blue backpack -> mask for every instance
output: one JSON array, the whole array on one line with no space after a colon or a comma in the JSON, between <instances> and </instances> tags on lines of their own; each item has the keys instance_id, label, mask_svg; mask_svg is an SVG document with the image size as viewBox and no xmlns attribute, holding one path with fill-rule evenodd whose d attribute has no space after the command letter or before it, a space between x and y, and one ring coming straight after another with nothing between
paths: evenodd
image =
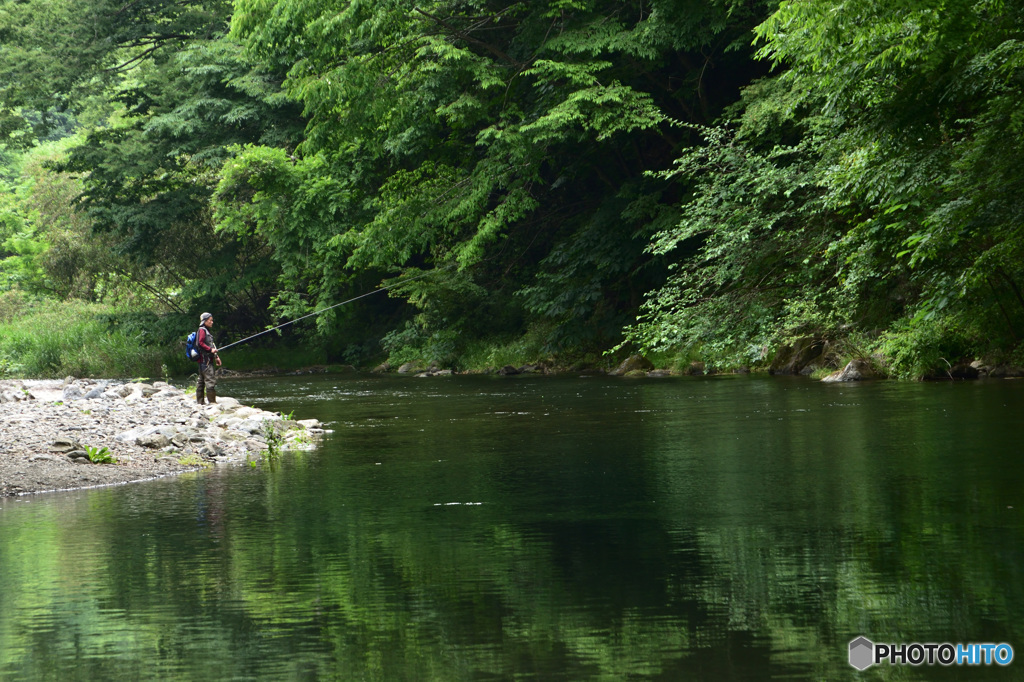
<instances>
[{"instance_id":1,"label":"blue backpack","mask_svg":"<svg viewBox=\"0 0 1024 682\"><path fill-rule=\"evenodd\" d=\"M200 361L201 357L200 349L198 347L196 343L198 330L191 333L186 340L185 352L186 358L190 361L196 362Z\"/></svg>"}]
</instances>

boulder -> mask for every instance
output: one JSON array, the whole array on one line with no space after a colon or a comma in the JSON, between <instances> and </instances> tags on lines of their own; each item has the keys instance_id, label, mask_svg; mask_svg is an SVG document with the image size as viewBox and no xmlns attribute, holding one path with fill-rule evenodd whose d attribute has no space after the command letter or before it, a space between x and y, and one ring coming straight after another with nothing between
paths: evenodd
<instances>
[{"instance_id":1,"label":"boulder","mask_svg":"<svg viewBox=\"0 0 1024 682\"><path fill-rule=\"evenodd\" d=\"M76 384L69 384L63 388L62 396L64 401L71 401L80 399L84 396L81 390Z\"/></svg>"},{"instance_id":2,"label":"boulder","mask_svg":"<svg viewBox=\"0 0 1024 682\"><path fill-rule=\"evenodd\" d=\"M637 354L629 357L625 360L613 371L610 374L614 376L622 376L626 375L630 372L637 371L641 371L646 372L654 369L654 364L642 356Z\"/></svg>"},{"instance_id":3,"label":"boulder","mask_svg":"<svg viewBox=\"0 0 1024 682\"><path fill-rule=\"evenodd\" d=\"M217 443L209 443L200 448L199 455L205 458L212 458L224 455L224 450Z\"/></svg>"},{"instance_id":4,"label":"boulder","mask_svg":"<svg viewBox=\"0 0 1024 682\"><path fill-rule=\"evenodd\" d=\"M115 440L128 443L137 442L141 443L142 439L147 439L153 436L161 436L169 440L172 437L178 432L177 427L165 425L159 426L147 425L137 427L121 433L115 436Z\"/></svg>"},{"instance_id":5,"label":"boulder","mask_svg":"<svg viewBox=\"0 0 1024 682\"><path fill-rule=\"evenodd\" d=\"M979 376L979 370L971 365L964 363L959 363L949 368L949 375L955 379L977 379Z\"/></svg>"},{"instance_id":6,"label":"boulder","mask_svg":"<svg viewBox=\"0 0 1024 682\"><path fill-rule=\"evenodd\" d=\"M233 428L238 431L248 432L249 434L261 433L265 427L266 422L274 423L270 420L266 420L256 417L252 417L241 421L232 427Z\"/></svg>"},{"instance_id":7,"label":"boulder","mask_svg":"<svg viewBox=\"0 0 1024 682\"><path fill-rule=\"evenodd\" d=\"M173 387L166 387L159 390L150 397L157 399L176 397L184 396L184 391Z\"/></svg>"},{"instance_id":8,"label":"boulder","mask_svg":"<svg viewBox=\"0 0 1024 682\"><path fill-rule=\"evenodd\" d=\"M786 375L799 374L807 366L820 360L827 349L827 343L819 339L808 337L796 341L792 344L778 349L769 367L769 373Z\"/></svg>"},{"instance_id":9,"label":"boulder","mask_svg":"<svg viewBox=\"0 0 1024 682\"><path fill-rule=\"evenodd\" d=\"M1020 377L1024 376L1024 368L1007 365L998 365L1000 366L993 367L989 373L990 377L998 378L1013 377Z\"/></svg>"},{"instance_id":10,"label":"boulder","mask_svg":"<svg viewBox=\"0 0 1024 682\"><path fill-rule=\"evenodd\" d=\"M861 359L856 359L850 361L843 370L835 372L823 378L822 381L828 383L858 381L877 377L868 361Z\"/></svg>"},{"instance_id":11,"label":"boulder","mask_svg":"<svg viewBox=\"0 0 1024 682\"><path fill-rule=\"evenodd\" d=\"M167 447L171 444L171 440L165 435L157 433L152 433L138 438L136 442L141 446L154 449L159 449Z\"/></svg>"},{"instance_id":12,"label":"boulder","mask_svg":"<svg viewBox=\"0 0 1024 682\"><path fill-rule=\"evenodd\" d=\"M516 375L520 373L519 369L511 365L506 365L498 370L498 374L505 376Z\"/></svg>"}]
</instances>

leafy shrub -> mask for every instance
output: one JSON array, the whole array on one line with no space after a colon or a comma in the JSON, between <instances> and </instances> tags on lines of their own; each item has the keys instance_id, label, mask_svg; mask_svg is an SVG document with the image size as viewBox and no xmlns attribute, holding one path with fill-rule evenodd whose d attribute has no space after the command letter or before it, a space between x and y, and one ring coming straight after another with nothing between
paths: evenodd
<instances>
[{"instance_id":1,"label":"leafy shrub","mask_svg":"<svg viewBox=\"0 0 1024 682\"><path fill-rule=\"evenodd\" d=\"M107 463L116 463L117 461L110 453L109 447L98 447L86 445L84 448L90 461L89 462L102 464Z\"/></svg>"},{"instance_id":2,"label":"leafy shrub","mask_svg":"<svg viewBox=\"0 0 1024 682\"><path fill-rule=\"evenodd\" d=\"M932 376L943 376L950 366L971 353L972 345L965 329L957 323L953 317L936 320L904 320L899 322L879 338L877 349L885 359L887 372L892 377L904 379L920 379Z\"/></svg>"}]
</instances>

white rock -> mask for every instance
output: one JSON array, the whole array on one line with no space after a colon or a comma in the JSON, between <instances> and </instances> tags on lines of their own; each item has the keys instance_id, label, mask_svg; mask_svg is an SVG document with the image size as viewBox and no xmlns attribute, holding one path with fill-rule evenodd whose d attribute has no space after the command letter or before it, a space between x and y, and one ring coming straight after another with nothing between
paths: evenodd
<instances>
[{"instance_id":1,"label":"white rock","mask_svg":"<svg viewBox=\"0 0 1024 682\"><path fill-rule=\"evenodd\" d=\"M235 430L251 433L258 433L263 430L265 422L270 421L260 418L251 418L243 421L234 426Z\"/></svg>"},{"instance_id":2,"label":"white rock","mask_svg":"<svg viewBox=\"0 0 1024 682\"><path fill-rule=\"evenodd\" d=\"M156 399L163 399L181 396L185 393L179 389L168 387L160 390L152 395L151 398Z\"/></svg>"}]
</instances>

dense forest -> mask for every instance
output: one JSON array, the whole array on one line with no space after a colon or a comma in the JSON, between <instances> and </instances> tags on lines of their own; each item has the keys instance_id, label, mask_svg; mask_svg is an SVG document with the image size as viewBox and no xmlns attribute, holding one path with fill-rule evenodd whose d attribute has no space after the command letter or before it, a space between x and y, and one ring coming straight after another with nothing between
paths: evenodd
<instances>
[{"instance_id":1,"label":"dense forest","mask_svg":"<svg viewBox=\"0 0 1024 682\"><path fill-rule=\"evenodd\" d=\"M665 367L824 369L859 356L895 378L943 375L960 361L1024 365L1024 7L1019 1L633 0L450 1L363 0L0 0L0 375L181 373L190 370L180 348L204 309L216 315L220 345L386 287L240 347L226 362L235 367L418 362L462 370L541 362L549 367L608 366L636 352Z\"/></svg>"}]
</instances>

